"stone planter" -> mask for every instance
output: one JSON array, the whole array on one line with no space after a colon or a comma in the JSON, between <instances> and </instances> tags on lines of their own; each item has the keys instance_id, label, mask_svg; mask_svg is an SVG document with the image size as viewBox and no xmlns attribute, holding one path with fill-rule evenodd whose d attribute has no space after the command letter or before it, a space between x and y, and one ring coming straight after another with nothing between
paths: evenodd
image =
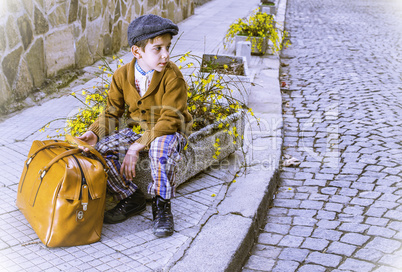
<instances>
[{"instance_id":1,"label":"stone planter","mask_svg":"<svg viewBox=\"0 0 402 272\"><path fill-rule=\"evenodd\" d=\"M246 41L250 41L251 43L251 53L254 55L261 55L265 54L268 49L268 41L269 41L268 37L255 37L241 36L237 36L236 35L235 40L236 43Z\"/></svg>"},{"instance_id":2,"label":"stone planter","mask_svg":"<svg viewBox=\"0 0 402 272\"><path fill-rule=\"evenodd\" d=\"M223 81L229 82L237 87L233 89L233 93L228 90L224 90L233 97L238 100L247 105L248 105L248 102L251 89L251 76L248 67L247 60L245 56L219 55L210 54L204 54L202 58L201 69L199 70L203 73L212 73L216 72L218 76L221 76ZM234 74L223 72L219 70L215 70L214 67L221 67L226 64L229 68L238 65L244 67L241 69L242 73L240 74Z\"/></svg>"},{"instance_id":3,"label":"stone planter","mask_svg":"<svg viewBox=\"0 0 402 272\"><path fill-rule=\"evenodd\" d=\"M227 119L223 121L223 128L219 128L219 123L214 123L198 131L191 134L188 138L188 145L187 149L182 151L180 160L177 165L176 184L179 185L183 183L215 163L221 161L234 152L243 145L242 135L244 135L245 121L245 111L241 111L231 115ZM152 197L147 193L148 184L152 181L150 170L150 161L148 157L148 152L141 152L139 161L136 168L136 177L134 181L145 194L148 199ZM236 139L233 134L229 135L224 129L229 122L230 128L235 126L238 134ZM218 137L219 139L220 154L213 158L216 150L214 146Z\"/></svg>"}]
</instances>

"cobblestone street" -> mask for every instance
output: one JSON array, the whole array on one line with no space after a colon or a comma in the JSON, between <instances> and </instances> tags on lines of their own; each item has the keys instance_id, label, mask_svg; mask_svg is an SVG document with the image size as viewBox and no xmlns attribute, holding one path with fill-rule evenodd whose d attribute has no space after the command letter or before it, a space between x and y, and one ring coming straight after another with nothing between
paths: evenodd
<instances>
[{"instance_id":1,"label":"cobblestone street","mask_svg":"<svg viewBox=\"0 0 402 272\"><path fill-rule=\"evenodd\" d=\"M402 83L401 49L402 45L402 3L398 0L381 1L369 0L348 1L344 0L301 1L289 0L286 17L286 27L290 34L291 46L282 53L282 80L290 86L282 90L284 126L284 145L283 154L295 157L302 163L297 167L284 167L281 173L281 182L267 216L265 228L261 230L258 241L242 271L402 271L402 144Z\"/></svg>"}]
</instances>

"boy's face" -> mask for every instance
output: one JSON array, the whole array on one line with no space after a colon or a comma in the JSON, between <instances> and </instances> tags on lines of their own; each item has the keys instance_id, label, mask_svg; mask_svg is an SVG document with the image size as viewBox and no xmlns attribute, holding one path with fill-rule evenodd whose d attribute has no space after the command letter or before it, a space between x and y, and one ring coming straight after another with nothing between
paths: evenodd
<instances>
[{"instance_id":1,"label":"boy's face","mask_svg":"<svg viewBox=\"0 0 402 272\"><path fill-rule=\"evenodd\" d=\"M167 33L163 35L153 38L153 42L149 41L145 47L145 50L142 50L142 48L137 46L136 45L132 46L131 50L133 54L136 58L141 68L146 72L147 72L153 69L160 72L165 68L169 60L169 51L171 43L171 34Z\"/></svg>"}]
</instances>

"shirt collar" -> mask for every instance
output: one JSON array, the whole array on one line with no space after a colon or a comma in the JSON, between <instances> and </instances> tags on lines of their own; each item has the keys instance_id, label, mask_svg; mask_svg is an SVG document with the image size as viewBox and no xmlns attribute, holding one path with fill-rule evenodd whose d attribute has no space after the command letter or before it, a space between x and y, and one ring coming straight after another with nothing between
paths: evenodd
<instances>
[{"instance_id":1,"label":"shirt collar","mask_svg":"<svg viewBox=\"0 0 402 272\"><path fill-rule=\"evenodd\" d=\"M151 73L155 70L154 69L150 70L151 71L145 72L139 65L137 60L135 63L135 67L136 69L141 75L146 76L146 75Z\"/></svg>"}]
</instances>

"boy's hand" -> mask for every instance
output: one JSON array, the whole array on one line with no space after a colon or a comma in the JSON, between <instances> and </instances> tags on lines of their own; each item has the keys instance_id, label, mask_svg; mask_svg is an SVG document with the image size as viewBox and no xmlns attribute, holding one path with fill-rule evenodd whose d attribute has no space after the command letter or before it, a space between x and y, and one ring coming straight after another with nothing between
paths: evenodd
<instances>
[{"instance_id":1,"label":"boy's hand","mask_svg":"<svg viewBox=\"0 0 402 272\"><path fill-rule=\"evenodd\" d=\"M83 141L92 146L94 146L96 144L98 139L95 133L91 131L87 131L82 135L76 138ZM89 149L84 147L78 147L81 149L85 151L85 152L89 152Z\"/></svg>"},{"instance_id":2,"label":"boy's hand","mask_svg":"<svg viewBox=\"0 0 402 272\"><path fill-rule=\"evenodd\" d=\"M121 175L125 175L127 179L131 181L134 176L135 178L135 167L139 157L139 152L145 148L145 145L139 144L140 143L135 143L130 146L130 147L128 151L125 156L125 157L121 166L120 173Z\"/></svg>"}]
</instances>

